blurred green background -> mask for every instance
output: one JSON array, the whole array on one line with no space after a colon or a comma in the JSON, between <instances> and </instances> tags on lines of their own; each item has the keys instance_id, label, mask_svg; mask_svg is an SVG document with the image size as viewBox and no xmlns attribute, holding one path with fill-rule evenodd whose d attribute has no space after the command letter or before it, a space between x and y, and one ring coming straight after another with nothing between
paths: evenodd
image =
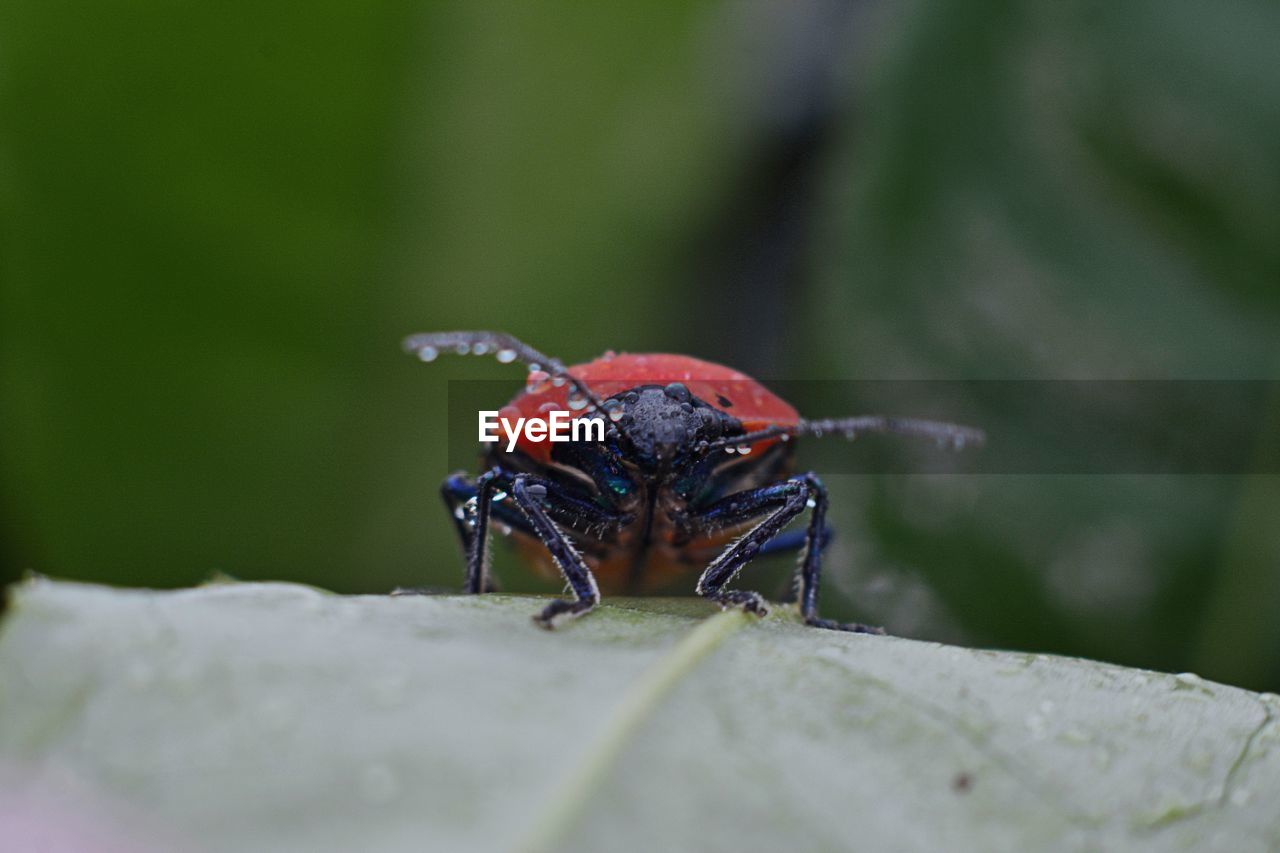
<instances>
[{"instance_id":1,"label":"blurred green background","mask_svg":"<svg viewBox=\"0 0 1280 853\"><path fill-rule=\"evenodd\" d=\"M460 583L460 559L435 491L446 467L444 402L449 378L521 379L510 367L461 358L423 367L398 352L399 338L414 331L498 327L573 362L609 349L686 351L773 378L1275 378L1280 299L1280 5L1258 2L744 2L599 5L544 3L76 4L14 0L0 6L0 540L6 581L27 570L125 585L192 585L214 574L300 580L347 592ZM919 637L1086 655L1275 690L1280 684L1280 486L1274 477L844 477L835 477L825 610ZM1258 431L1258 455L1280 453L1279 402ZM498 563L507 588L536 588L507 559ZM848 413L855 401L830 399L814 415Z\"/></svg>"}]
</instances>

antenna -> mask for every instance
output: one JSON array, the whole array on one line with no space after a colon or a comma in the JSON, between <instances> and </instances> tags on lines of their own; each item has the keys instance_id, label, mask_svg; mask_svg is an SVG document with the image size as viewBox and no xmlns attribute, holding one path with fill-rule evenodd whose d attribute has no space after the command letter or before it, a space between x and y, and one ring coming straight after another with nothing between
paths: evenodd
<instances>
[{"instance_id":1,"label":"antenna","mask_svg":"<svg viewBox=\"0 0 1280 853\"><path fill-rule=\"evenodd\" d=\"M402 348L425 362L432 362L441 352L450 352L462 355L481 355L492 354L501 363L518 362L527 366L530 371L542 370L552 377L562 377L591 404L589 411L601 411L602 403L585 384L570 374L562 362L539 351L509 334L489 331L454 331L433 333L418 333L405 338L402 343Z\"/></svg>"}]
</instances>

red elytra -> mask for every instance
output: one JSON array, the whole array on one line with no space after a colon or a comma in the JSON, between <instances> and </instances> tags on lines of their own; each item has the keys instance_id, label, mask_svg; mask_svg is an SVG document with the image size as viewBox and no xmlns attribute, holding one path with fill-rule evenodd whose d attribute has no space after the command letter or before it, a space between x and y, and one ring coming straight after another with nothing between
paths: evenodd
<instances>
[{"instance_id":1,"label":"red elytra","mask_svg":"<svg viewBox=\"0 0 1280 853\"><path fill-rule=\"evenodd\" d=\"M589 362L568 367L567 372L587 386L601 401L639 386L683 383L694 397L733 416L741 422L745 431L749 432L772 426L794 426L801 420L796 409L748 375L722 365L676 354L607 354ZM535 383L539 387L521 392L499 412L499 416L513 421L517 418L547 418L552 410L570 411L568 401L570 388L567 383L557 387L549 381ZM541 463L549 463L552 444L546 441L530 442L522 431L516 445L524 454ZM753 446L756 451L765 449L773 441L760 441Z\"/></svg>"}]
</instances>

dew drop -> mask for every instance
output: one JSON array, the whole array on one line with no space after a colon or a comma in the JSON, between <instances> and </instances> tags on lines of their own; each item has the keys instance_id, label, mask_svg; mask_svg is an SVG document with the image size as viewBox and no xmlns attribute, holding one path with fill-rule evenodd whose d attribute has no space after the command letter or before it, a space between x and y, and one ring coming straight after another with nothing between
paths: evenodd
<instances>
[{"instance_id":1,"label":"dew drop","mask_svg":"<svg viewBox=\"0 0 1280 853\"><path fill-rule=\"evenodd\" d=\"M816 508L817 504L816 499L811 497L806 500L806 507L811 509Z\"/></svg>"},{"instance_id":2,"label":"dew drop","mask_svg":"<svg viewBox=\"0 0 1280 853\"><path fill-rule=\"evenodd\" d=\"M471 345L467 342L462 342L455 344L454 349L455 353L462 355L468 355L471 351Z\"/></svg>"},{"instance_id":3,"label":"dew drop","mask_svg":"<svg viewBox=\"0 0 1280 853\"><path fill-rule=\"evenodd\" d=\"M1202 680L1198 674L1191 672L1183 672L1177 674L1175 678L1180 684L1193 685L1199 684Z\"/></svg>"},{"instance_id":4,"label":"dew drop","mask_svg":"<svg viewBox=\"0 0 1280 853\"><path fill-rule=\"evenodd\" d=\"M551 385L558 388L563 386L568 382L568 378L563 374L557 374L551 378Z\"/></svg>"},{"instance_id":5,"label":"dew drop","mask_svg":"<svg viewBox=\"0 0 1280 853\"><path fill-rule=\"evenodd\" d=\"M727 446L723 448L726 454L734 454L737 450L732 446Z\"/></svg>"},{"instance_id":6,"label":"dew drop","mask_svg":"<svg viewBox=\"0 0 1280 853\"><path fill-rule=\"evenodd\" d=\"M498 490L493 493L492 498L493 503L500 502L508 497L508 493L502 490Z\"/></svg>"},{"instance_id":7,"label":"dew drop","mask_svg":"<svg viewBox=\"0 0 1280 853\"><path fill-rule=\"evenodd\" d=\"M610 421L616 422L621 419L624 413L624 409L623 405L619 400L611 399L603 403L603 408Z\"/></svg>"},{"instance_id":8,"label":"dew drop","mask_svg":"<svg viewBox=\"0 0 1280 853\"><path fill-rule=\"evenodd\" d=\"M486 355L490 350L490 344L486 342L477 342L472 347L472 354L477 355Z\"/></svg>"},{"instance_id":9,"label":"dew drop","mask_svg":"<svg viewBox=\"0 0 1280 853\"><path fill-rule=\"evenodd\" d=\"M417 351L417 356L420 361L425 362L433 362L438 356L438 351L435 347L429 346L422 346Z\"/></svg>"},{"instance_id":10,"label":"dew drop","mask_svg":"<svg viewBox=\"0 0 1280 853\"><path fill-rule=\"evenodd\" d=\"M752 446L745 444L737 446L737 452L741 455L749 455L752 451Z\"/></svg>"},{"instance_id":11,"label":"dew drop","mask_svg":"<svg viewBox=\"0 0 1280 853\"><path fill-rule=\"evenodd\" d=\"M514 349L506 348L501 348L496 351L495 356L496 360L500 363L506 364L514 361L517 355Z\"/></svg>"},{"instance_id":12,"label":"dew drop","mask_svg":"<svg viewBox=\"0 0 1280 853\"><path fill-rule=\"evenodd\" d=\"M547 390L550 378L548 374L540 370L536 370L529 373L526 383L526 392L533 394L538 394Z\"/></svg>"},{"instance_id":13,"label":"dew drop","mask_svg":"<svg viewBox=\"0 0 1280 853\"><path fill-rule=\"evenodd\" d=\"M1210 692L1206 686L1203 679L1197 674L1192 672L1184 672L1174 675L1175 689L1196 689Z\"/></svg>"},{"instance_id":14,"label":"dew drop","mask_svg":"<svg viewBox=\"0 0 1280 853\"><path fill-rule=\"evenodd\" d=\"M585 394L575 388L568 394L567 405L572 410L581 410L587 406L588 400Z\"/></svg>"}]
</instances>

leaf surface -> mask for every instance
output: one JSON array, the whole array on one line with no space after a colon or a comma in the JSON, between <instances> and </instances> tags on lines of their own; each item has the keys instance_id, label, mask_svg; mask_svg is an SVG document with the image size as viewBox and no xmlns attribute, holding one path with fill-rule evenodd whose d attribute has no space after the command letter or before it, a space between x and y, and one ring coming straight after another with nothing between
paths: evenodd
<instances>
[{"instance_id":1,"label":"leaf surface","mask_svg":"<svg viewBox=\"0 0 1280 853\"><path fill-rule=\"evenodd\" d=\"M180 847L205 851L640 850L892 849L896 850L1273 849L1280 845L1280 700L1188 676L1164 675L1075 659L950 647L898 638L846 634L803 627L782 607L765 621L713 610L700 602L659 599L615 600L555 634L537 630L528 619L540 602L521 596L344 597L287 584L226 584L173 592L128 590L37 580L19 587L0 639L0 822L21 801L26 822L54 821L76 803L111 831L143 838L132 849Z\"/></svg>"}]
</instances>

